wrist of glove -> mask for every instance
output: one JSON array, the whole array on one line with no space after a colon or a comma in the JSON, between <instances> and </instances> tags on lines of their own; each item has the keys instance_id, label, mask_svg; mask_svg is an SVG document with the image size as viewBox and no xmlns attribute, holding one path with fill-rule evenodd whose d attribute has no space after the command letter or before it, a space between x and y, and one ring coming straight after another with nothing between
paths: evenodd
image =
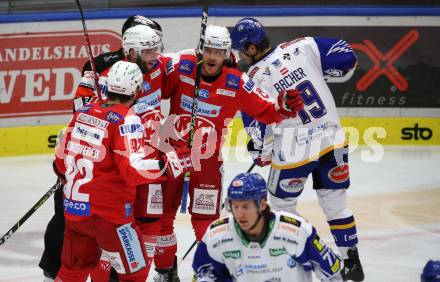
<instances>
[{"instance_id":1,"label":"wrist of glove","mask_svg":"<svg viewBox=\"0 0 440 282\"><path fill-rule=\"evenodd\" d=\"M252 139L248 142L247 147L247 149L251 156L255 164L260 167L263 167L271 164L271 158L267 156L262 156L262 150L260 149L255 148L255 144Z\"/></svg>"},{"instance_id":2,"label":"wrist of glove","mask_svg":"<svg viewBox=\"0 0 440 282\"><path fill-rule=\"evenodd\" d=\"M191 150L186 147L181 147L171 151L167 152L162 155L162 165L166 167L166 172L167 176L172 178L176 178L190 171L192 167L191 156Z\"/></svg>"},{"instance_id":3,"label":"wrist of glove","mask_svg":"<svg viewBox=\"0 0 440 282\"><path fill-rule=\"evenodd\" d=\"M304 103L301 96L299 91L295 89L290 89L292 90L287 90L283 91L278 95L277 102L277 111L282 115L287 118L292 118L296 117L298 112L303 109L304 105Z\"/></svg>"}]
</instances>

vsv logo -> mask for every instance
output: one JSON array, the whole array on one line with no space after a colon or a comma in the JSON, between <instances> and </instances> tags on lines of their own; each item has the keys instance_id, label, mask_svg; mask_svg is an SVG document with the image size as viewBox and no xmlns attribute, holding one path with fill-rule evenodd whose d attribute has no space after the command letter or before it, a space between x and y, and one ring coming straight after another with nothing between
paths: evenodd
<instances>
[{"instance_id":1,"label":"vsv logo","mask_svg":"<svg viewBox=\"0 0 440 282\"><path fill-rule=\"evenodd\" d=\"M408 82L398 71L393 65L419 38L419 32L413 28L399 40L386 54L382 54L371 40L364 40L362 44L352 43L351 46L353 49L361 51L367 55L374 65L356 84L356 88L360 91L364 91L370 87L376 79L378 79L381 75L385 75L398 90L405 91L408 89Z\"/></svg>"}]
</instances>

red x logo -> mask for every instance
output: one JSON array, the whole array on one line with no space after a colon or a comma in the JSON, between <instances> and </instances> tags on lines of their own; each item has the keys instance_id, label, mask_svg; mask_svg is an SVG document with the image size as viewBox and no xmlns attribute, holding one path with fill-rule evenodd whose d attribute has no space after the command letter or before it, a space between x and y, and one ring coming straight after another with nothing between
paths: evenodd
<instances>
[{"instance_id":1,"label":"red x logo","mask_svg":"<svg viewBox=\"0 0 440 282\"><path fill-rule=\"evenodd\" d=\"M419 37L419 32L413 29L408 32L398 43L384 55L382 54L370 40L364 40L362 44L350 44L352 48L362 51L370 58L374 65L357 83L356 86L359 91L365 91L377 78L383 74L401 91L406 91L408 87L408 83L405 78L401 75L393 65L393 64ZM385 66L380 62L386 62Z\"/></svg>"}]
</instances>

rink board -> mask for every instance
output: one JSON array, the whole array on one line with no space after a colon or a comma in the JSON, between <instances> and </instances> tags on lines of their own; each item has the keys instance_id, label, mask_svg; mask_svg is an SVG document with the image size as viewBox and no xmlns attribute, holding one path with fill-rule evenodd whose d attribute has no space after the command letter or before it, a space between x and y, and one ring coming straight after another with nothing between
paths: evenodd
<instances>
[{"instance_id":1,"label":"rink board","mask_svg":"<svg viewBox=\"0 0 440 282\"><path fill-rule=\"evenodd\" d=\"M440 118L416 117L342 117L342 123L349 137L351 146L360 145L369 145L373 146L378 144L387 145L440 145ZM57 132L66 125L48 125L46 126L20 127L8 128L0 128L0 156L11 156L53 153ZM243 146L247 141L248 136L244 130L241 119L237 118L229 125L230 129L225 139L225 146Z\"/></svg>"}]
</instances>

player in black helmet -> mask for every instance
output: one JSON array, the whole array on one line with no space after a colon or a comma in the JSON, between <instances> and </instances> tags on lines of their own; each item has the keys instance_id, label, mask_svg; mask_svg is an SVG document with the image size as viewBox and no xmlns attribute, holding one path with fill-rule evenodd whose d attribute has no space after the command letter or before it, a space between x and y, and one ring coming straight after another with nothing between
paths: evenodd
<instances>
[{"instance_id":1,"label":"player in black helmet","mask_svg":"<svg viewBox=\"0 0 440 282\"><path fill-rule=\"evenodd\" d=\"M44 250L40 261L39 266L43 271L45 277L45 281L53 281L61 265L60 257L62 249L64 232L63 191L62 189L58 189L54 195L54 206L55 214L49 222L47 226L44 238ZM94 58L97 74L108 68L125 57L122 46L120 49L102 54ZM162 39L162 28L156 21L140 15L134 15L127 18L122 27L122 34L129 28L138 25L145 25L153 29ZM93 79L90 83L82 77L81 82L82 90L86 93L75 103L74 110L75 110L77 104L80 108L90 97L94 96L94 84ZM82 75L86 72L90 72L92 69L89 61L83 66ZM92 95L87 96L86 91L90 91Z\"/></svg>"}]
</instances>

